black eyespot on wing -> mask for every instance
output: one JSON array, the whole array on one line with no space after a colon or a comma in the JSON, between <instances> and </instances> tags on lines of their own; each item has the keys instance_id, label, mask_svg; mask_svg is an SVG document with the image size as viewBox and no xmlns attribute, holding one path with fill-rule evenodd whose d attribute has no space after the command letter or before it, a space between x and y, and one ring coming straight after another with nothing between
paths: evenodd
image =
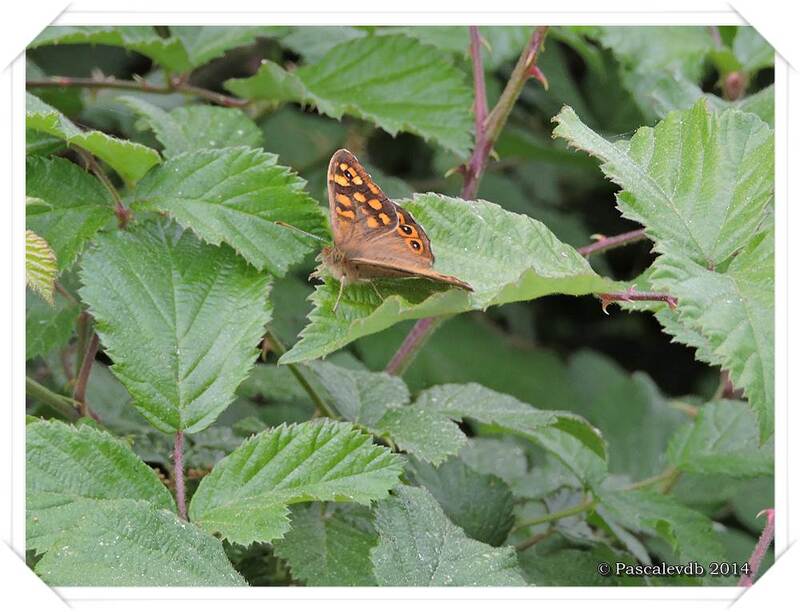
<instances>
[{"instance_id":1,"label":"black eyespot on wing","mask_svg":"<svg viewBox=\"0 0 800 612\"><path fill-rule=\"evenodd\" d=\"M405 234L410 235L414 232L413 231L411 227L407 225L400 225L399 227Z\"/></svg>"},{"instance_id":2,"label":"black eyespot on wing","mask_svg":"<svg viewBox=\"0 0 800 612\"><path fill-rule=\"evenodd\" d=\"M418 251L422 248L420 243L418 241L414 240L410 240L409 243L413 250Z\"/></svg>"},{"instance_id":3,"label":"black eyespot on wing","mask_svg":"<svg viewBox=\"0 0 800 612\"><path fill-rule=\"evenodd\" d=\"M344 174L345 176L348 180L352 180L353 178L353 176L349 170L344 170Z\"/></svg>"}]
</instances>

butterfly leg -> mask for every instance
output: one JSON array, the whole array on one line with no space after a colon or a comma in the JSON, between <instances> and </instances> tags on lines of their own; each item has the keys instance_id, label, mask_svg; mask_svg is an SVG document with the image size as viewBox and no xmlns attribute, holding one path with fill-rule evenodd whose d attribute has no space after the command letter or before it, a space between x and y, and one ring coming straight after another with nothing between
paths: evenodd
<instances>
[{"instance_id":1,"label":"butterfly leg","mask_svg":"<svg viewBox=\"0 0 800 612\"><path fill-rule=\"evenodd\" d=\"M373 290L374 290L378 297L381 302L385 300L384 299L380 292L378 290L374 282L370 280L369 282Z\"/></svg>"},{"instance_id":2,"label":"butterfly leg","mask_svg":"<svg viewBox=\"0 0 800 612\"><path fill-rule=\"evenodd\" d=\"M342 296L345 285L345 278L347 278L343 276L340 280L339 283L340 285L339 290L336 301L333 308L333 312L335 313L338 307L340 300Z\"/></svg>"}]
</instances>

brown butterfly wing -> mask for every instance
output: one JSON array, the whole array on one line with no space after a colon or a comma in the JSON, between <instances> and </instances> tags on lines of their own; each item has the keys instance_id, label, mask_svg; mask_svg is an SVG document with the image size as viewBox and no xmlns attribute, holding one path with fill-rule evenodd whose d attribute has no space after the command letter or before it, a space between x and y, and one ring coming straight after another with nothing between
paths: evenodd
<instances>
[{"instance_id":1,"label":"brown butterfly wing","mask_svg":"<svg viewBox=\"0 0 800 612\"><path fill-rule=\"evenodd\" d=\"M395 276L418 276L458 286L471 291L471 286L455 277L439 273L431 269L435 260L427 235L410 213L388 198L372 179L353 154L342 148L333 155L328 170L328 185L329 207L335 246L357 270L360 278L375 278Z\"/></svg>"}]
</instances>

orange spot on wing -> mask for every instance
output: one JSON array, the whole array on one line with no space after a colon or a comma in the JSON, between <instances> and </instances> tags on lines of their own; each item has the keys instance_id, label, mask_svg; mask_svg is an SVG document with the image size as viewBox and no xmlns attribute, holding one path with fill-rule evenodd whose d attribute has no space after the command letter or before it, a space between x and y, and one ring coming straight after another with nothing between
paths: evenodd
<instances>
[{"instance_id":1,"label":"orange spot on wing","mask_svg":"<svg viewBox=\"0 0 800 612\"><path fill-rule=\"evenodd\" d=\"M406 224L406 221L404 216L403 213L398 210L396 213L397 215L399 224Z\"/></svg>"},{"instance_id":2,"label":"orange spot on wing","mask_svg":"<svg viewBox=\"0 0 800 612\"><path fill-rule=\"evenodd\" d=\"M366 202L366 198L363 193L359 192L355 192L354 191L353 196L358 202L362 203Z\"/></svg>"},{"instance_id":3,"label":"orange spot on wing","mask_svg":"<svg viewBox=\"0 0 800 612\"><path fill-rule=\"evenodd\" d=\"M390 222L390 217L385 213L379 213L378 217L379 217L381 221L384 225L388 225Z\"/></svg>"},{"instance_id":4,"label":"orange spot on wing","mask_svg":"<svg viewBox=\"0 0 800 612\"><path fill-rule=\"evenodd\" d=\"M363 182L362 178L358 175L356 174L353 178L353 182L355 185L359 185L359 186L363 184Z\"/></svg>"},{"instance_id":5,"label":"orange spot on wing","mask_svg":"<svg viewBox=\"0 0 800 612\"><path fill-rule=\"evenodd\" d=\"M335 196L335 200L341 204L346 207L352 207L352 202L349 197L338 192Z\"/></svg>"},{"instance_id":6,"label":"orange spot on wing","mask_svg":"<svg viewBox=\"0 0 800 612\"><path fill-rule=\"evenodd\" d=\"M351 220L355 220L355 212L352 210L344 210L337 206L336 211L337 215L347 218Z\"/></svg>"},{"instance_id":7,"label":"orange spot on wing","mask_svg":"<svg viewBox=\"0 0 800 612\"><path fill-rule=\"evenodd\" d=\"M380 201L376 199L370 199L368 202L369 206L375 210L380 210L382 209L382 205Z\"/></svg>"},{"instance_id":8,"label":"orange spot on wing","mask_svg":"<svg viewBox=\"0 0 800 612\"><path fill-rule=\"evenodd\" d=\"M339 168L343 171L347 169L348 167L349 166L345 163L340 163L339 166Z\"/></svg>"},{"instance_id":9,"label":"orange spot on wing","mask_svg":"<svg viewBox=\"0 0 800 612\"><path fill-rule=\"evenodd\" d=\"M334 181L339 185L345 187L349 187L350 185L349 181L343 176L339 174L335 174Z\"/></svg>"},{"instance_id":10,"label":"orange spot on wing","mask_svg":"<svg viewBox=\"0 0 800 612\"><path fill-rule=\"evenodd\" d=\"M376 195L380 193L380 190L374 183L370 182L369 184L368 182L368 187L371 192Z\"/></svg>"},{"instance_id":11,"label":"orange spot on wing","mask_svg":"<svg viewBox=\"0 0 800 612\"><path fill-rule=\"evenodd\" d=\"M367 220L367 225L371 228L378 228L379 224L377 220L373 217L368 217Z\"/></svg>"}]
</instances>

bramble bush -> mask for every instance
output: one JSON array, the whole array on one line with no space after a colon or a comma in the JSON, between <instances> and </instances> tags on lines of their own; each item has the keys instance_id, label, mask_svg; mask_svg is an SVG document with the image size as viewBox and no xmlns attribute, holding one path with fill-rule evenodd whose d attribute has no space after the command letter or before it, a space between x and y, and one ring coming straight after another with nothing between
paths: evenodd
<instances>
[{"instance_id":1,"label":"bramble bush","mask_svg":"<svg viewBox=\"0 0 800 612\"><path fill-rule=\"evenodd\" d=\"M27 58L27 544L29 565L50 585L634 585L737 584L739 576L601 576L597 563L745 563L765 522L755 514L773 505L773 51L748 27L49 27L30 46ZM413 213L430 236L438 270L471 283L474 293L408 280L349 286L334 313L338 282L307 283L321 239L330 241L325 174L329 155L342 146L356 153L385 191Z\"/></svg>"}]
</instances>

